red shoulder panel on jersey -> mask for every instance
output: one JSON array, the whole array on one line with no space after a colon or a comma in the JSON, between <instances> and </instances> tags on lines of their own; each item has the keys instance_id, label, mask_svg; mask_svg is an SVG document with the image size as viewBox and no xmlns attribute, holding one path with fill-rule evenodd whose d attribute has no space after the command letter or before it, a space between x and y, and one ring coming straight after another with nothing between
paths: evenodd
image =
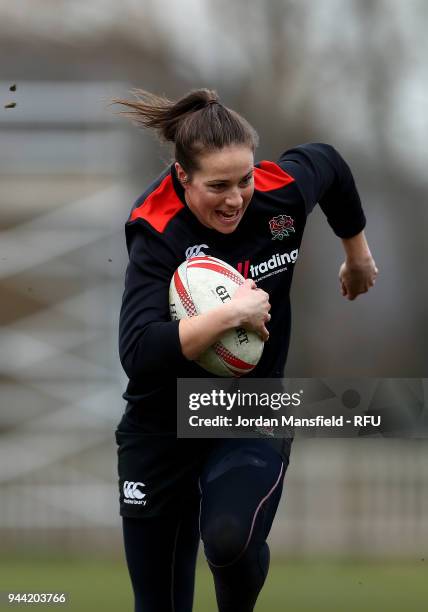
<instances>
[{"instance_id":1,"label":"red shoulder panel on jersey","mask_svg":"<svg viewBox=\"0 0 428 612\"><path fill-rule=\"evenodd\" d=\"M261 161L254 169L254 177L255 189L261 191L269 191L281 188L294 181L295 179L288 174L279 166L275 163L270 161Z\"/></svg>"},{"instance_id":2,"label":"red shoulder panel on jersey","mask_svg":"<svg viewBox=\"0 0 428 612\"><path fill-rule=\"evenodd\" d=\"M167 175L159 185L144 201L141 205L133 209L129 221L133 221L139 218L145 219L153 228L162 233L165 229L168 223L184 206L177 195L174 188L171 175Z\"/></svg>"}]
</instances>

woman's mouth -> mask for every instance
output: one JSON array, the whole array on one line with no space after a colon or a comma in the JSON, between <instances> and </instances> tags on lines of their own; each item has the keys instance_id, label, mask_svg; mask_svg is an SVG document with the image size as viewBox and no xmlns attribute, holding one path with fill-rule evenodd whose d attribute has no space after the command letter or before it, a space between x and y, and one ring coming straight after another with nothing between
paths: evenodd
<instances>
[{"instance_id":1,"label":"woman's mouth","mask_svg":"<svg viewBox=\"0 0 428 612\"><path fill-rule=\"evenodd\" d=\"M238 210L230 212L220 210L216 211L216 215L222 223L227 224L232 224L237 221L241 214L241 209L238 209Z\"/></svg>"}]
</instances>

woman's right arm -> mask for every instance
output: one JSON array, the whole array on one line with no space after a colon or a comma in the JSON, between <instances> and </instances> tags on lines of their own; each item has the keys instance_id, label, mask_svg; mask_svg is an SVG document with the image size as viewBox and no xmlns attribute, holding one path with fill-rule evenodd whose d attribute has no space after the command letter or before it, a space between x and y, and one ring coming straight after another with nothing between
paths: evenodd
<instances>
[{"instance_id":1,"label":"woman's right arm","mask_svg":"<svg viewBox=\"0 0 428 612\"><path fill-rule=\"evenodd\" d=\"M223 333L232 328L243 327L259 334L264 342L270 337L264 323L270 320L269 309L270 311L269 297L267 293L257 288L254 281L247 279L234 295L231 301L203 314L181 320L179 326L179 334L182 351L184 356L191 360L197 359L200 355L220 338Z\"/></svg>"},{"instance_id":2,"label":"woman's right arm","mask_svg":"<svg viewBox=\"0 0 428 612\"><path fill-rule=\"evenodd\" d=\"M268 296L264 291L256 289L254 281L248 280L239 288L231 301L207 313L179 321L172 321L170 317L168 296L170 281L177 264L176 258L161 241L142 227L128 230L129 264L127 270L119 323L119 351L121 363L128 377L135 379L140 377L174 372L191 360L195 359L218 339L228 329L241 326L259 333L263 339L267 339L268 335L264 322L270 319Z\"/></svg>"}]
</instances>

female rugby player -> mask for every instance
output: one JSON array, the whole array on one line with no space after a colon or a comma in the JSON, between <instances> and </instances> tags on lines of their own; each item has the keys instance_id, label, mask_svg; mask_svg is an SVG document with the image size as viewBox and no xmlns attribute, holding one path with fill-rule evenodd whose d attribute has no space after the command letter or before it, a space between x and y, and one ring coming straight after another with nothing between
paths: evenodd
<instances>
[{"instance_id":1,"label":"female rugby player","mask_svg":"<svg viewBox=\"0 0 428 612\"><path fill-rule=\"evenodd\" d=\"M258 136L246 120L221 103L215 91L199 89L174 102L137 89L136 100L113 100L127 108L122 112L139 125L156 130L161 139L174 143L174 160L135 202L125 228L129 257L120 320L120 359L129 381L124 397L128 404L116 433L118 446L120 502L126 557L138 612L188 612L192 611L196 555L200 538L213 576L219 612L252 612L268 571L270 553L266 542L281 495L284 476L289 460L291 439L176 439L176 377L207 377L194 361L228 329L241 326L258 333L266 343L262 358L249 376L275 378L283 376L290 336L290 286L306 220L314 205L319 203L336 235L342 240L346 256L339 273L342 294L351 301L374 284L377 270L364 235L365 217L349 166L332 146L324 144L307 144L285 151L277 161L253 162ZM168 294L170 279L183 259L202 254L220 258L238 269L247 279L231 301L207 313L178 321L169 319Z\"/></svg>"}]
</instances>

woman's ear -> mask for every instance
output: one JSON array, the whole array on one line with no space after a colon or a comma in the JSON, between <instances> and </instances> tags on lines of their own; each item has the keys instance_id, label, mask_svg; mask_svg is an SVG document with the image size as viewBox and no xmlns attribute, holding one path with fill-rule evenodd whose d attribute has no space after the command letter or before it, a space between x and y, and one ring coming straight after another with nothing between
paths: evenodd
<instances>
[{"instance_id":1,"label":"woman's ear","mask_svg":"<svg viewBox=\"0 0 428 612\"><path fill-rule=\"evenodd\" d=\"M183 186L184 188L188 180L187 174L179 163L180 162L175 162L175 168L177 175L178 179Z\"/></svg>"}]
</instances>

